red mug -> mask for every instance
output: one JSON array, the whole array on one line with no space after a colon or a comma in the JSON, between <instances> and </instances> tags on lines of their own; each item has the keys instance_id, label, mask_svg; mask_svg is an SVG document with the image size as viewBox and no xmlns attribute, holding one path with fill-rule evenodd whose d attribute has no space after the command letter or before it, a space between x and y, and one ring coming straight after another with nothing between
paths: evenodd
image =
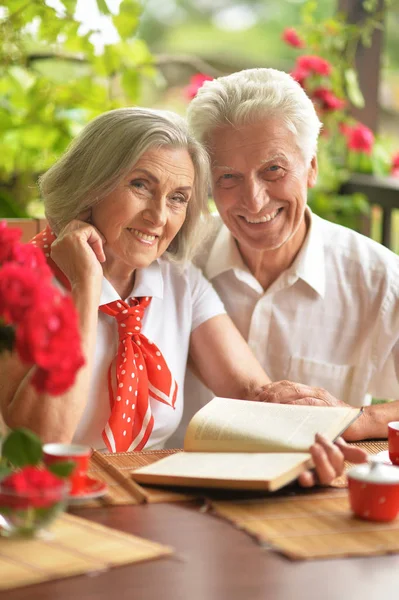
<instances>
[{"instance_id":1,"label":"red mug","mask_svg":"<svg viewBox=\"0 0 399 600\"><path fill-rule=\"evenodd\" d=\"M91 453L91 447L74 444L48 443L43 446L43 457L44 463L48 465L59 462L74 461L75 467L68 478L71 487L69 495L77 495L85 490L86 487L88 466Z\"/></svg>"},{"instance_id":2,"label":"red mug","mask_svg":"<svg viewBox=\"0 0 399 600\"><path fill-rule=\"evenodd\" d=\"M363 519L378 521L391 521L397 517L399 510L399 467L388 465L374 461L372 462L358 465L349 470L347 475L348 479L349 496L351 508L355 515Z\"/></svg>"},{"instance_id":3,"label":"red mug","mask_svg":"<svg viewBox=\"0 0 399 600\"><path fill-rule=\"evenodd\" d=\"M399 465L399 421L393 421L388 423L388 439L389 457L393 465Z\"/></svg>"}]
</instances>

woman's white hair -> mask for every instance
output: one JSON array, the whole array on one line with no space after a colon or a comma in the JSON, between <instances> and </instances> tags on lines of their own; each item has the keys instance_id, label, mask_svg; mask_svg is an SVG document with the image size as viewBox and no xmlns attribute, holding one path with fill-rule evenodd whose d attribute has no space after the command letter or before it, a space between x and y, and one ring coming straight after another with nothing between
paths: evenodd
<instances>
[{"instance_id":1,"label":"woman's white hair","mask_svg":"<svg viewBox=\"0 0 399 600\"><path fill-rule=\"evenodd\" d=\"M140 108L121 108L104 113L91 121L71 144L65 153L38 181L45 206L45 213L51 227L57 232L82 212L92 207L113 191L147 150L166 147L186 149L192 159L195 171L195 178L192 197L188 203L187 215L182 227L167 250L167 256L177 262L184 262L192 257L208 229L209 215L207 196L209 176L209 166L207 154L197 140L189 134L185 120L173 112Z\"/></svg>"},{"instance_id":2,"label":"woman's white hair","mask_svg":"<svg viewBox=\"0 0 399 600\"><path fill-rule=\"evenodd\" d=\"M287 128L296 135L298 146L307 162L311 161L317 150L317 140L322 126L312 102L298 83L287 73L269 68L245 70L205 82L189 105L187 115L190 129L196 138L206 146L209 136L216 128L226 125L238 126L253 123L263 118L277 118L286 123Z\"/></svg>"}]
</instances>

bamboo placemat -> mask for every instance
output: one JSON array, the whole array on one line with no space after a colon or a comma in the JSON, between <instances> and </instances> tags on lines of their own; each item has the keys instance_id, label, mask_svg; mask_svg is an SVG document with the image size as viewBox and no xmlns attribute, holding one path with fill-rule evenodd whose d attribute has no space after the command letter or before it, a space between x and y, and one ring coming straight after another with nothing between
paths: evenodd
<instances>
[{"instance_id":1,"label":"bamboo placemat","mask_svg":"<svg viewBox=\"0 0 399 600\"><path fill-rule=\"evenodd\" d=\"M108 494L101 499L78 504L82 507L108 505L128 505L144 503L172 502L194 500L199 494L189 493L183 493L179 491L172 491L160 488L147 486L143 487L131 479L131 473L139 467L151 464L156 461L180 450L172 449L170 450L152 450L137 452L128 452L104 454L94 452L91 458L88 473L92 477L106 483L108 487Z\"/></svg>"},{"instance_id":2,"label":"bamboo placemat","mask_svg":"<svg viewBox=\"0 0 399 600\"><path fill-rule=\"evenodd\" d=\"M216 514L225 518L254 537L266 547L277 551L292 559L315 559L354 556L380 555L399 552L399 519L389 523L378 523L355 518L350 511L347 492L343 490L332 490L327 493L315 493L303 496L279 498L271 498L259 501L235 502L212 502L212 509Z\"/></svg>"},{"instance_id":3,"label":"bamboo placemat","mask_svg":"<svg viewBox=\"0 0 399 600\"><path fill-rule=\"evenodd\" d=\"M351 443L351 445L358 446L364 449L369 454L376 454L380 452L388 449L388 442L385 440L376 440L378 441L357 442ZM331 484L332 487L341 488L346 488L348 484L347 485L347 480L346 473L354 464L347 462L345 464L345 470L342 476L335 479Z\"/></svg>"},{"instance_id":4,"label":"bamboo placemat","mask_svg":"<svg viewBox=\"0 0 399 600\"><path fill-rule=\"evenodd\" d=\"M171 548L71 515L64 514L54 524L51 530L53 538L44 540L35 539L29 540L5 538L0 538L0 590L9 589L50 580L72 576L84 573L103 571L115 566L144 561L172 554Z\"/></svg>"}]
</instances>

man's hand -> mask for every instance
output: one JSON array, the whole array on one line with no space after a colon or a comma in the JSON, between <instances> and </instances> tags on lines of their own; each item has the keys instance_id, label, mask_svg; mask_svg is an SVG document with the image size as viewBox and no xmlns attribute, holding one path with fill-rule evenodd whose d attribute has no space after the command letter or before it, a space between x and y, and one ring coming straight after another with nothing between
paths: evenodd
<instances>
[{"instance_id":1,"label":"man's hand","mask_svg":"<svg viewBox=\"0 0 399 600\"><path fill-rule=\"evenodd\" d=\"M301 474L298 479L299 483L302 487L311 487L317 484L328 485L337 477L343 473L345 460L354 463L359 463L367 461L367 453L362 449L355 446L349 446L342 438L338 438L335 443L329 442L324 436L317 434L315 438L315 443L311 446L310 451L315 467L315 471L306 471Z\"/></svg>"},{"instance_id":2,"label":"man's hand","mask_svg":"<svg viewBox=\"0 0 399 600\"><path fill-rule=\"evenodd\" d=\"M348 406L347 404L331 395L331 394L322 388L309 386L302 384L284 380L283 381L275 382L265 385L257 391L254 400L256 401L265 402L304 405L319 406Z\"/></svg>"}]
</instances>

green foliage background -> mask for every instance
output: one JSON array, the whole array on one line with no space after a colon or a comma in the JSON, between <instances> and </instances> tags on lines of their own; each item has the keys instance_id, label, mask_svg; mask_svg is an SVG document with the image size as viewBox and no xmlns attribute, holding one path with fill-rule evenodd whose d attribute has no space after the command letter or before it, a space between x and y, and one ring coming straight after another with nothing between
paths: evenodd
<instances>
[{"instance_id":1,"label":"green foliage background","mask_svg":"<svg viewBox=\"0 0 399 600\"><path fill-rule=\"evenodd\" d=\"M101 112L120 106L135 104L138 100L143 79L154 78L155 72L151 54L146 43L137 37L141 6L138 0L122 0L117 14L111 14L105 0L96 0L100 13L109 15L120 37L120 42L106 47L101 55L97 55L91 37L95 30L89 28L87 33L80 33L80 24L75 18L76 0L62 0L63 12L58 12L41 0L0 0L3 17L0 23L0 142L0 215L6 217L21 217L40 209L31 202L37 198L36 182L38 175L49 167L64 150L83 124Z\"/></svg>"}]
</instances>

